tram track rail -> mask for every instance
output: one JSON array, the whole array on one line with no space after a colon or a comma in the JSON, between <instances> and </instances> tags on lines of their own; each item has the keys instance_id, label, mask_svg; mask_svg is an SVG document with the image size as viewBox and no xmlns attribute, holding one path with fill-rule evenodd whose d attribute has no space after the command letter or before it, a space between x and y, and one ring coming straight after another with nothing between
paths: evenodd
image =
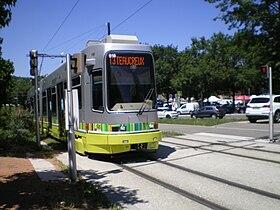
<instances>
[{"instance_id":1,"label":"tram track rail","mask_svg":"<svg viewBox=\"0 0 280 210\"><path fill-rule=\"evenodd\" d=\"M123 164L118 164L118 166L136 175L152 182L167 189L172 191L180 195L198 203L209 208L216 210L227 210L229 209L225 207L208 200L198 196L190 192L186 191L168 183L149 175L142 172L133 168L134 167L130 167Z\"/></svg>"},{"instance_id":2,"label":"tram track rail","mask_svg":"<svg viewBox=\"0 0 280 210\"><path fill-rule=\"evenodd\" d=\"M271 198L275 199L280 200L280 195L266 191L256 188L252 187L225 179L215 176L211 175L195 170L185 167L175 164L171 163L172 160L164 161L152 158L151 157L151 161L154 161L148 164L154 164L159 163L176 169L206 178L215 181L225 184L244 190L257 194ZM123 163L117 163L119 166L131 172L138 171L133 168L141 167L143 165L131 167L127 166ZM142 172L141 172L138 172L142 174L141 175L143 178L144 176Z\"/></svg>"},{"instance_id":3,"label":"tram track rail","mask_svg":"<svg viewBox=\"0 0 280 210\"><path fill-rule=\"evenodd\" d=\"M212 145L211 143L210 145L208 141L208 145L193 146L191 145L179 143L177 143L169 141L164 140L160 142L176 145L183 147L191 148L196 149L198 149L215 153L217 153L234 156L244 158L255 160L272 163L276 164L280 164L280 161L267 159L255 157L250 156L246 155L238 154L227 152L225 151L227 150L231 150L231 148L228 149L218 150L206 148L204 147L208 147ZM225 144L221 146L229 146ZM179 138L181 139L179 140L184 140L184 139ZM190 139L185 139L185 140L189 140ZM169 138L173 138L175 137L171 137ZM236 149L235 147L234 149Z\"/></svg>"},{"instance_id":4,"label":"tram track rail","mask_svg":"<svg viewBox=\"0 0 280 210\"><path fill-rule=\"evenodd\" d=\"M124 170L125 170L151 182L165 188L202 205L212 209L217 209L224 210L228 208L216 203L201 197L185 190L179 188L171 184L161 180L153 176L147 174L135 169L144 165L138 166L128 166L123 163L114 163ZM192 174L205 178L230 186L246 191L270 198L280 200L280 195L259 189L245 185L215 176L211 175L198 171L185 167L165 161L159 160L151 160L154 162L148 164L154 164L159 163L170 167L176 169Z\"/></svg>"},{"instance_id":5,"label":"tram track rail","mask_svg":"<svg viewBox=\"0 0 280 210\"><path fill-rule=\"evenodd\" d=\"M206 178L222 183L241 189L258 194L264 196L275 199L280 200L280 195L269 192L252 187L248 186L238 183L225 179L215 176L211 175L198 171L188 168L177 165L166 161L163 161L157 160L157 162L186 172L190 173Z\"/></svg>"},{"instance_id":6,"label":"tram track rail","mask_svg":"<svg viewBox=\"0 0 280 210\"><path fill-rule=\"evenodd\" d=\"M191 142L207 143L207 144L215 146L216 145L222 146L226 146L239 149L251 150L261 152L276 154L279 154L280 156L280 152L267 150L262 149L250 148L242 146L230 145L232 144L226 143L215 142L211 143L213 142L209 143L208 141L198 140L196 140L188 138L173 137L169 137L172 138L182 140L193 141ZM232 143L237 143L244 142L244 140L237 140L239 141L229 142ZM255 139L253 140L246 140L246 142L254 141ZM252 143L255 144L257 143Z\"/></svg>"}]
</instances>

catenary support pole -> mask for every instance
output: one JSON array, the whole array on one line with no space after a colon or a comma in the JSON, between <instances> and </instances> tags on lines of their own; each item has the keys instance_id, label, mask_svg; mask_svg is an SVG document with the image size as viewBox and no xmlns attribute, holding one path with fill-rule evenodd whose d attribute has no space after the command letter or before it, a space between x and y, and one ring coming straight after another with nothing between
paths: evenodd
<instances>
[{"instance_id":1,"label":"catenary support pole","mask_svg":"<svg viewBox=\"0 0 280 210\"><path fill-rule=\"evenodd\" d=\"M70 178L72 182L76 182L77 176L76 164L75 141L74 127L73 110L73 100L72 89L71 70L71 58L70 54L68 54L66 55L67 75L67 85L68 113L68 121L69 129L67 138L68 140L68 145L69 165L69 170Z\"/></svg>"}]
</instances>

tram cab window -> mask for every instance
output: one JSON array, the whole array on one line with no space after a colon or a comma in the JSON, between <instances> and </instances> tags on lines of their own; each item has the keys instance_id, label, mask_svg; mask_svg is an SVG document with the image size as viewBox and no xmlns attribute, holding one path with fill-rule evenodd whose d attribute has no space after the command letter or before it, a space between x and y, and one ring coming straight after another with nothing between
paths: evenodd
<instances>
[{"instance_id":1,"label":"tram cab window","mask_svg":"<svg viewBox=\"0 0 280 210\"><path fill-rule=\"evenodd\" d=\"M100 69L92 72L92 106L93 110L102 111L103 111L103 96L102 83L103 85L102 78L102 69Z\"/></svg>"},{"instance_id":2,"label":"tram cab window","mask_svg":"<svg viewBox=\"0 0 280 210\"><path fill-rule=\"evenodd\" d=\"M151 54L142 53L110 52L107 56L107 93L108 109L111 111L130 111L141 110L142 105L144 101L148 102L145 106L145 110L155 109L156 100L155 89L155 79L154 70L153 59Z\"/></svg>"}]
</instances>

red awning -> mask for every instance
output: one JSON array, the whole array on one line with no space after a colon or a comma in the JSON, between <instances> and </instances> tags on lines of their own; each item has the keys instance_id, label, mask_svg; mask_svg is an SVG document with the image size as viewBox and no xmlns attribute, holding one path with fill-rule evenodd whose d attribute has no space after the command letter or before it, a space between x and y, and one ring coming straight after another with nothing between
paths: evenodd
<instances>
[{"instance_id":1,"label":"red awning","mask_svg":"<svg viewBox=\"0 0 280 210\"><path fill-rule=\"evenodd\" d=\"M251 98L245 95L241 95L235 98L235 100L249 101L250 99Z\"/></svg>"}]
</instances>

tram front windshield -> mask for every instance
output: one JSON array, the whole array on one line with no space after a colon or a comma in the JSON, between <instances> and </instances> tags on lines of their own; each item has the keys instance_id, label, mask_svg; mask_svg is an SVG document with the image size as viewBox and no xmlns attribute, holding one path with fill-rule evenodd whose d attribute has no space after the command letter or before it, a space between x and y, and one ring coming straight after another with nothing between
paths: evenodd
<instances>
[{"instance_id":1,"label":"tram front windshield","mask_svg":"<svg viewBox=\"0 0 280 210\"><path fill-rule=\"evenodd\" d=\"M156 108L155 107L156 101L154 68L152 56L151 54L137 53L129 53L111 52L106 56L107 70L107 94L108 96L107 101L108 109L111 111L131 111L133 110L142 111Z\"/></svg>"}]
</instances>

